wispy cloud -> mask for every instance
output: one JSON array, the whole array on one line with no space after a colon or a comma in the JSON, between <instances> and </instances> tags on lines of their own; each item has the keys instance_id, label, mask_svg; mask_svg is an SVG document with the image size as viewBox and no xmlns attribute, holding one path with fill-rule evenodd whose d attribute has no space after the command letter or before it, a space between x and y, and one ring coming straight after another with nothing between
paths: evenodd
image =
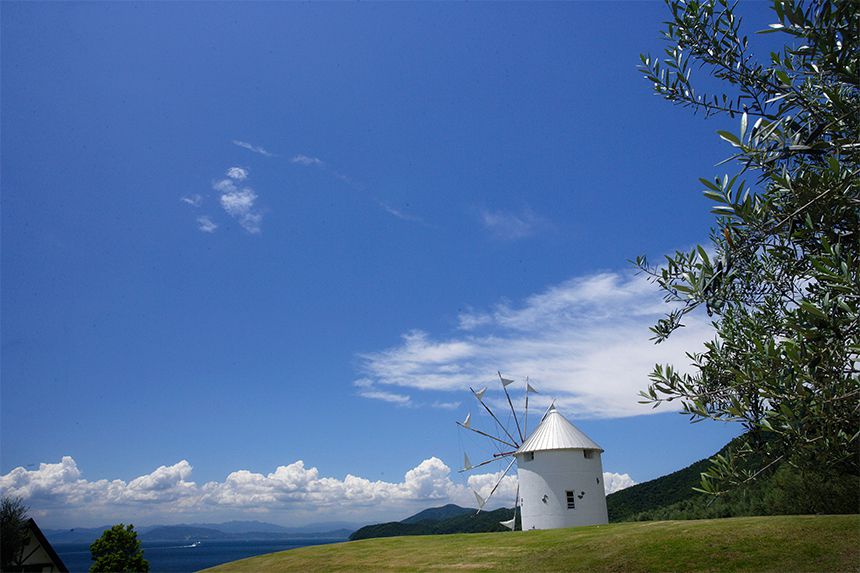
<instances>
[{"instance_id":1,"label":"wispy cloud","mask_svg":"<svg viewBox=\"0 0 860 573\"><path fill-rule=\"evenodd\" d=\"M348 176L338 172L334 171L332 173L334 177L343 182L360 190L364 190L365 188L364 186L353 181L353 179Z\"/></svg>"},{"instance_id":2,"label":"wispy cloud","mask_svg":"<svg viewBox=\"0 0 860 573\"><path fill-rule=\"evenodd\" d=\"M299 154L294 156L290 159L291 163L297 164L305 166L313 166L320 167L325 166L325 162L320 159L316 157L308 156L303 154Z\"/></svg>"},{"instance_id":3,"label":"wispy cloud","mask_svg":"<svg viewBox=\"0 0 860 573\"><path fill-rule=\"evenodd\" d=\"M378 389L396 388L398 393L414 397L414 391L453 392L458 398L471 386L493 383L493 374L499 370L521 379L528 376L542 392L534 406L540 406L555 396L566 411L577 417L608 418L647 414L656 411L639 403L638 392L647 385L649 373L655 363L686 364L684 352L701 348L703 341L713 336L709 322L704 317L688 316L685 328L677 331L669 341L654 346L648 327L667 310L658 291L644 279L625 273L609 272L576 277L527 298L519 304L500 303L484 311L473 310L459 315L459 330L441 338L417 329L403 334L401 345L358 355L360 374Z\"/></svg>"},{"instance_id":4,"label":"wispy cloud","mask_svg":"<svg viewBox=\"0 0 860 573\"><path fill-rule=\"evenodd\" d=\"M366 378L354 380L353 385L358 388L357 395L364 398L383 401L401 406L413 406L411 398L407 395L379 389L375 386L373 381Z\"/></svg>"},{"instance_id":5,"label":"wispy cloud","mask_svg":"<svg viewBox=\"0 0 860 573\"><path fill-rule=\"evenodd\" d=\"M484 228L495 238L501 240L516 240L525 238L533 235L548 225L547 221L537 215L530 209L526 208L518 212L508 212L497 210L481 210L480 215L480 221Z\"/></svg>"},{"instance_id":6,"label":"wispy cloud","mask_svg":"<svg viewBox=\"0 0 860 573\"><path fill-rule=\"evenodd\" d=\"M356 190L362 192L367 193L366 187L349 176L334 169L320 158L304 154L297 154L290 159L291 163L307 167L320 168L329 175ZM371 194L367 194L367 197L374 202L384 211L390 215L404 221L416 222L426 226L430 226L421 218L402 209L394 207L387 203L376 198Z\"/></svg>"},{"instance_id":7,"label":"wispy cloud","mask_svg":"<svg viewBox=\"0 0 860 573\"><path fill-rule=\"evenodd\" d=\"M185 203L195 207L199 207L203 201L203 197L199 194L192 194L194 195L184 196L179 199Z\"/></svg>"},{"instance_id":8,"label":"wispy cloud","mask_svg":"<svg viewBox=\"0 0 860 573\"><path fill-rule=\"evenodd\" d=\"M227 177L213 182L213 189L220 194L219 201L225 212L238 221L243 228L250 233L255 234L260 233L263 215L255 206L258 196L252 187L245 185L241 187L237 185L248 179L248 171L240 167L230 167L226 173Z\"/></svg>"},{"instance_id":9,"label":"wispy cloud","mask_svg":"<svg viewBox=\"0 0 860 573\"><path fill-rule=\"evenodd\" d=\"M266 157L274 157L275 155L264 148L263 147L254 145L250 143L238 140L234 140L231 142L235 145Z\"/></svg>"},{"instance_id":10,"label":"wispy cloud","mask_svg":"<svg viewBox=\"0 0 860 573\"><path fill-rule=\"evenodd\" d=\"M381 390L362 390L358 394L365 398L379 400L399 405L406 405L410 404L411 400L409 396Z\"/></svg>"},{"instance_id":11,"label":"wispy cloud","mask_svg":"<svg viewBox=\"0 0 860 573\"><path fill-rule=\"evenodd\" d=\"M384 518L399 518L431 504L456 503L469 506L475 504L470 488L486 497L500 476L499 472L471 475L466 484L453 482L449 465L436 457L429 457L405 473L400 482L374 481L348 473L343 479L322 476L316 467L307 467L302 460L279 466L269 473L259 473L242 469L231 472L224 480L199 484L192 480L192 465L186 460L164 466L126 482L120 479L87 480L72 456L65 456L57 463L42 463L34 471L19 467L0 477L0 489L5 495L22 497L41 524L50 527L92 526L127 518L130 513L136 516L136 523L179 522L217 516L234 518L244 512L260 515L270 514L295 519L324 518L374 520ZM516 475L509 475L502 481L489 507L510 506L516 494ZM608 492L634 484L628 475L605 472L603 481Z\"/></svg>"},{"instance_id":12,"label":"wispy cloud","mask_svg":"<svg viewBox=\"0 0 860 573\"><path fill-rule=\"evenodd\" d=\"M447 410L455 410L461 407L461 402L457 401L445 402L437 400L429 405L433 408Z\"/></svg>"},{"instance_id":13,"label":"wispy cloud","mask_svg":"<svg viewBox=\"0 0 860 573\"><path fill-rule=\"evenodd\" d=\"M377 201L377 203L384 211L393 216L404 221L415 222L426 224L420 217L410 214L391 206L385 202Z\"/></svg>"},{"instance_id":14,"label":"wispy cloud","mask_svg":"<svg viewBox=\"0 0 860 573\"><path fill-rule=\"evenodd\" d=\"M209 233L213 233L217 230L218 226L209 215L201 215L196 218L198 229L202 232ZM185 203L194 207L200 207L204 200L203 196L199 194L192 194L194 195L184 196L179 199Z\"/></svg>"},{"instance_id":15,"label":"wispy cloud","mask_svg":"<svg viewBox=\"0 0 860 573\"><path fill-rule=\"evenodd\" d=\"M461 401L446 401L436 400L429 403L415 402L411 396L404 393L393 392L389 390L381 389L376 386L374 381L368 378L361 378L354 381L353 384L359 390L355 393L363 398L386 402L400 406L415 407L420 407L427 406L434 409L451 410L455 410L460 407Z\"/></svg>"},{"instance_id":16,"label":"wispy cloud","mask_svg":"<svg viewBox=\"0 0 860 573\"><path fill-rule=\"evenodd\" d=\"M218 228L218 225L212 221L212 219L208 216L200 216L197 218L198 228L201 232L212 233Z\"/></svg>"}]
</instances>

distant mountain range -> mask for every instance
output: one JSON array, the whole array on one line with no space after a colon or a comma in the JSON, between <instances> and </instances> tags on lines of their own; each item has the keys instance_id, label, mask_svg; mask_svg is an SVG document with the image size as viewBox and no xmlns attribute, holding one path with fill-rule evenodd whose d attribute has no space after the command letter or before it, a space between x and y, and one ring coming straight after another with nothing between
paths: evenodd
<instances>
[{"instance_id":1,"label":"distant mountain range","mask_svg":"<svg viewBox=\"0 0 860 573\"><path fill-rule=\"evenodd\" d=\"M341 521L319 522L304 526L294 527L281 526L275 524L257 521L234 521L236 520L217 524L209 523L197 523L187 524L191 527L200 527L214 529L228 533L266 532L295 534L327 532L336 530L347 529L351 531L364 524L360 523Z\"/></svg>"},{"instance_id":2,"label":"distant mountain range","mask_svg":"<svg viewBox=\"0 0 860 573\"><path fill-rule=\"evenodd\" d=\"M287 527L259 521L232 521L218 524L204 523L172 525L159 525L136 527L140 541L186 541L227 539L256 540L271 540L305 538L346 539L360 524L345 522L327 522L298 527ZM92 543L111 525L93 528L48 529L42 530L52 544L63 543Z\"/></svg>"},{"instance_id":3,"label":"distant mountain range","mask_svg":"<svg viewBox=\"0 0 860 573\"><path fill-rule=\"evenodd\" d=\"M162 526L151 529L139 535L140 541L184 541L237 539L246 540L273 540L303 538L347 539L352 529L342 529L319 532L264 531L238 531L228 532L210 527L199 527L183 525L177 526Z\"/></svg>"}]
</instances>

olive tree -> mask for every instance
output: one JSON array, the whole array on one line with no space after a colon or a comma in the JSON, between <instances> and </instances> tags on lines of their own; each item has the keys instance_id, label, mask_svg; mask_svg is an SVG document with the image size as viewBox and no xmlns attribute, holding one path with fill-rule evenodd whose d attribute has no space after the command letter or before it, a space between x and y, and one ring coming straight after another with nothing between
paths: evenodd
<instances>
[{"instance_id":1,"label":"olive tree","mask_svg":"<svg viewBox=\"0 0 860 573\"><path fill-rule=\"evenodd\" d=\"M125 525L120 523L104 531L100 538L91 544L90 549L93 563L89 571L93 573L130 572L145 573L149 571L149 565L145 557L133 525Z\"/></svg>"},{"instance_id":2,"label":"olive tree","mask_svg":"<svg viewBox=\"0 0 860 573\"><path fill-rule=\"evenodd\" d=\"M704 195L713 202L714 223L708 244L668 256L658 266L639 256L635 265L661 288L670 310L652 329L657 344L669 338L691 312L708 313L716 332L701 352L688 353L693 370L686 374L671 365L657 365L650 376L651 384L642 394L643 402L655 405L676 399L693 421L708 419L741 422L749 431L746 447L717 459L703 477L701 490L716 494L746 482L783 463L821 475L858 476L860 320L860 196L858 181L860 150L860 45L860 3L853 1L774 0L773 21L764 32L783 35L782 48L759 60L752 52L735 5L723 0L666 0L670 12L664 33L668 46L660 59L642 55L640 69L658 95L706 116L724 115L735 128L716 132L729 148L729 156L721 164L730 172L700 179ZM702 93L696 74L708 74L707 86L717 86L716 92Z\"/></svg>"}]
</instances>

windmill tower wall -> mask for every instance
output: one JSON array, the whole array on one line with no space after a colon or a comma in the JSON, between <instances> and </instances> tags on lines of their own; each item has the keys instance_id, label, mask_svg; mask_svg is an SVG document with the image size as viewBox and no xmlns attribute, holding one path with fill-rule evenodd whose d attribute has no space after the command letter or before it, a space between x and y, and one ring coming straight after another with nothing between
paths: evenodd
<instances>
[{"instance_id":1,"label":"windmill tower wall","mask_svg":"<svg viewBox=\"0 0 860 573\"><path fill-rule=\"evenodd\" d=\"M518 454L517 459L522 525L523 530L536 529L548 529L608 523L608 518L603 479L603 473L600 452L595 450L559 449L532 452L533 459L527 460L530 456L526 454Z\"/></svg>"},{"instance_id":2,"label":"windmill tower wall","mask_svg":"<svg viewBox=\"0 0 860 573\"><path fill-rule=\"evenodd\" d=\"M601 456L603 449L561 415L553 404L544 416L540 424L518 449L515 454L517 462L522 522L522 529L547 529L608 523Z\"/></svg>"}]
</instances>

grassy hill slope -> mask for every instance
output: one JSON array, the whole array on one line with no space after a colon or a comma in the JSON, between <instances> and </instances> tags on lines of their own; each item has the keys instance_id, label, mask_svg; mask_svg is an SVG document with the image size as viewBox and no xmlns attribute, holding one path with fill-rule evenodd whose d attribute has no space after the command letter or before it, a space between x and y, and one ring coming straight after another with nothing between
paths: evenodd
<instances>
[{"instance_id":1,"label":"grassy hill slope","mask_svg":"<svg viewBox=\"0 0 860 573\"><path fill-rule=\"evenodd\" d=\"M857 571L860 560L860 515L798 516L754 517L690 521L633 522L557 530L380 538L331 545L307 547L237 561L206 570L215 573L235 573L265 571L437 571L466 569L472 571L531 571L608 572L683 571L692 572L721 571L794 572Z\"/></svg>"}]
</instances>

